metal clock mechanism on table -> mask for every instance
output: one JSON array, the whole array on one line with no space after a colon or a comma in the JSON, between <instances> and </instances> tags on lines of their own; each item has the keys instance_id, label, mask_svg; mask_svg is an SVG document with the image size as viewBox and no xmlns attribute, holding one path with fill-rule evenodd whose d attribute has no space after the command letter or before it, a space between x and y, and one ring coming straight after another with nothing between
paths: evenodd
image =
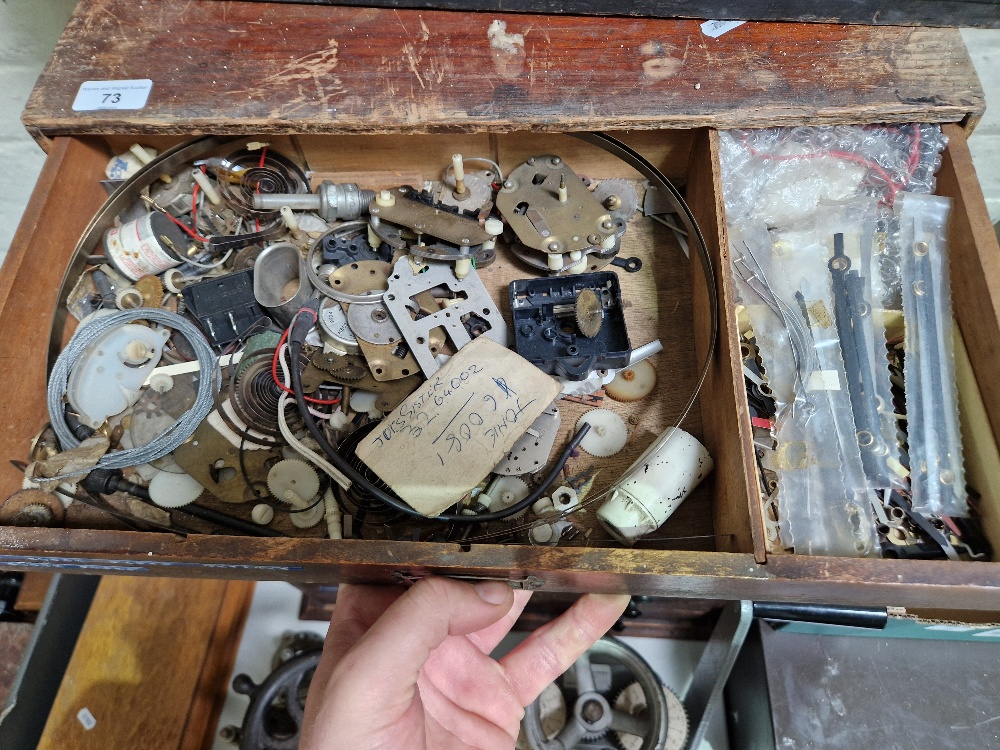
<instances>
[{"instance_id":1,"label":"metal clock mechanism on table","mask_svg":"<svg viewBox=\"0 0 1000 750\"><path fill-rule=\"evenodd\" d=\"M658 373L649 358L663 349L655 338L633 347L626 325L619 274L647 274L638 258L622 258L622 241L632 217L641 211L670 225L699 254L708 282L713 347L717 328L712 268L699 229L679 192L646 160L609 136L580 134L647 178L590 180L553 155L540 153L504 175L494 162L455 155L436 180L372 191L324 180L311 193L308 173L267 143L209 137L158 154L137 144L107 167L114 190L81 239L66 277L52 336L54 344L47 394L50 424L33 444L23 489L3 506L6 524L57 525L73 500L94 507L133 528L191 533L461 541L540 544L632 543L658 528L712 468L712 458L696 439L680 429L707 371L711 347L677 419L626 469L595 488L594 477L570 478L564 470L569 456L609 457L622 452L634 431L619 410L654 394ZM500 255L518 271L508 285L491 295L480 276ZM586 410L560 440L564 398L601 407ZM79 321L72 339L59 351L67 313ZM581 524L588 506L601 524Z\"/></svg>"},{"instance_id":2,"label":"metal clock mechanism on table","mask_svg":"<svg viewBox=\"0 0 1000 750\"><path fill-rule=\"evenodd\" d=\"M600 639L526 709L516 746L517 750L682 750L701 736L700 727L691 732L688 714L678 694L663 684L658 675L640 655L621 640L609 637ZM308 692L322 652L323 638L311 632L286 632L271 662L272 671L258 684L247 674L237 674L231 682L234 691L251 699L240 724L221 727L220 736L243 750L293 750L298 747Z\"/></svg>"}]
</instances>

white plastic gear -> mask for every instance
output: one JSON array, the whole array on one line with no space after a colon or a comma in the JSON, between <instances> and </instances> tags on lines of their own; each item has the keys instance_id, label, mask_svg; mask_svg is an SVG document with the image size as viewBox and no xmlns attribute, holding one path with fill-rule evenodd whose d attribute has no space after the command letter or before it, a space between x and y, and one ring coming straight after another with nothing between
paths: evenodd
<instances>
[{"instance_id":1,"label":"white plastic gear","mask_svg":"<svg viewBox=\"0 0 1000 750\"><path fill-rule=\"evenodd\" d=\"M662 750L682 750L686 747L690 728L687 713L679 697L669 688L664 685L663 690L667 705L667 738ZM615 699L613 707L634 715L640 713L646 708L647 703L641 684L634 682L624 688ZM621 732L614 732L615 736L622 750L641 750L643 738Z\"/></svg>"},{"instance_id":2,"label":"white plastic gear","mask_svg":"<svg viewBox=\"0 0 1000 750\"><path fill-rule=\"evenodd\" d=\"M149 377L148 384L150 388L160 394L165 394L173 388L174 380L172 376L166 373L154 373Z\"/></svg>"},{"instance_id":3,"label":"white plastic gear","mask_svg":"<svg viewBox=\"0 0 1000 750\"><path fill-rule=\"evenodd\" d=\"M516 476L499 476L493 480L488 488L492 502L489 508L490 512L501 511L514 505L529 495L529 487L523 480ZM527 512L527 507L521 511L505 518L504 520L511 521L519 519Z\"/></svg>"},{"instance_id":4,"label":"white plastic gear","mask_svg":"<svg viewBox=\"0 0 1000 750\"><path fill-rule=\"evenodd\" d=\"M317 525L323 520L325 511L323 502L317 502L310 509L299 512L293 512L288 514L294 526L298 528L311 528Z\"/></svg>"},{"instance_id":5,"label":"white plastic gear","mask_svg":"<svg viewBox=\"0 0 1000 750\"><path fill-rule=\"evenodd\" d=\"M287 502L285 495L286 491L291 491L304 502L308 503L318 494L320 486L319 478L315 470L307 462L297 459L283 459L275 464L270 470L267 477L267 486L272 495L283 502Z\"/></svg>"},{"instance_id":6,"label":"white plastic gear","mask_svg":"<svg viewBox=\"0 0 1000 750\"><path fill-rule=\"evenodd\" d=\"M639 203L638 193L633 183L625 179L619 178L609 178L601 181L593 192L594 196L603 206L608 198L613 195L618 196L621 202L617 208L607 210L614 219L622 219L627 222L633 217L638 209Z\"/></svg>"},{"instance_id":7,"label":"white plastic gear","mask_svg":"<svg viewBox=\"0 0 1000 750\"><path fill-rule=\"evenodd\" d=\"M194 478L186 473L173 473L165 471L160 471L150 480L148 489L151 501L162 508L178 508L194 502L203 493L204 487Z\"/></svg>"},{"instance_id":8,"label":"white plastic gear","mask_svg":"<svg viewBox=\"0 0 1000 750\"><path fill-rule=\"evenodd\" d=\"M131 286L119 289L115 294L115 305L120 310L125 310L138 308L143 306L144 301L141 291Z\"/></svg>"},{"instance_id":9,"label":"white plastic gear","mask_svg":"<svg viewBox=\"0 0 1000 750\"><path fill-rule=\"evenodd\" d=\"M604 458L615 455L625 447L628 439L628 429L624 419L614 412L604 409L594 409L581 416L576 425L576 431L580 430L583 424L588 424L592 427L579 445L581 449L592 456Z\"/></svg>"},{"instance_id":10,"label":"white plastic gear","mask_svg":"<svg viewBox=\"0 0 1000 750\"><path fill-rule=\"evenodd\" d=\"M651 394L657 384L657 375L654 366L647 360L642 360L633 366L618 371L612 381L604 387L606 395L617 401L626 403L640 400Z\"/></svg>"}]
</instances>

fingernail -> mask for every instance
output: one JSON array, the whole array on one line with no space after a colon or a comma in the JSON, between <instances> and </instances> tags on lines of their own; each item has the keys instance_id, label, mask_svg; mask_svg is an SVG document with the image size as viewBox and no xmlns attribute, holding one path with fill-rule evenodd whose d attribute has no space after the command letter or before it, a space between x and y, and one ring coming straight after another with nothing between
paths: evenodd
<instances>
[{"instance_id":1,"label":"fingernail","mask_svg":"<svg viewBox=\"0 0 1000 750\"><path fill-rule=\"evenodd\" d=\"M481 581L472 585L481 599L490 604L496 605L505 602L510 594L511 589L507 584L497 581Z\"/></svg>"}]
</instances>

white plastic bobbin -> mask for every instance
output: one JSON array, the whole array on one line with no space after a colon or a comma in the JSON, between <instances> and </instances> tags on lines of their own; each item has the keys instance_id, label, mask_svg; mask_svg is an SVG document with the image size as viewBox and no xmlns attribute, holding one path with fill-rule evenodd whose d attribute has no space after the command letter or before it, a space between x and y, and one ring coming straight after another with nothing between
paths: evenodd
<instances>
[{"instance_id":1,"label":"white plastic bobbin","mask_svg":"<svg viewBox=\"0 0 1000 750\"><path fill-rule=\"evenodd\" d=\"M486 219L483 226L485 232L494 237L501 235L504 230L504 222L500 219L495 217L491 217Z\"/></svg>"},{"instance_id":2,"label":"white plastic bobbin","mask_svg":"<svg viewBox=\"0 0 1000 750\"><path fill-rule=\"evenodd\" d=\"M152 478L149 484L149 492L152 502L163 508L179 508L194 502L204 492L204 487L188 474L161 471Z\"/></svg>"},{"instance_id":3,"label":"white plastic bobbin","mask_svg":"<svg viewBox=\"0 0 1000 750\"><path fill-rule=\"evenodd\" d=\"M611 535L623 543L630 545L643 536L659 528L710 472L714 466L713 460L705 447L695 438L682 430L674 428L660 447L635 465L612 487L611 497L597 512L597 518Z\"/></svg>"},{"instance_id":4,"label":"white plastic bobbin","mask_svg":"<svg viewBox=\"0 0 1000 750\"><path fill-rule=\"evenodd\" d=\"M472 268L472 260L471 256L465 256L457 259L455 263L455 274L457 279L463 279L468 275Z\"/></svg>"}]
</instances>

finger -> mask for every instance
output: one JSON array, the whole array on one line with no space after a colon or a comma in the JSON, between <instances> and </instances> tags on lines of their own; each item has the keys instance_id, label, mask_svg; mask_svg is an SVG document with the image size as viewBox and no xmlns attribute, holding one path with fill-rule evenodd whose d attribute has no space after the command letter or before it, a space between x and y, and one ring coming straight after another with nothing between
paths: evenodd
<instances>
[{"instance_id":1,"label":"finger","mask_svg":"<svg viewBox=\"0 0 1000 750\"><path fill-rule=\"evenodd\" d=\"M532 591L514 590L514 603L510 611L496 623L482 630L472 633L467 636L484 654L490 654L510 631L523 611L532 595Z\"/></svg>"},{"instance_id":2,"label":"finger","mask_svg":"<svg viewBox=\"0 0 1000 750\"><path fill-rule=\"evenodd\" d=\"M322 654L311 681L310 694L316 697L307 703L304 724L310 728L314 722L316 707L322 704L333 672L344 656L364 634L375 620L395 601L405 593L405 589L398 587L352 585L344 584L338 587L336 602L325 640Z\"/></svg>"},{"instance_id":3,"label":"finger","mask_svg":"<svg viewBox=\"0 0 1000 750\"><path fill-rule=\"evenodd\" d=\"M364 634L379 617L398 599L405 593L406 589L398 586L372 586L343 584L338 587L336 603L332 614L330 626L325 639L323 657L320 666L328 664L332 667L336 666L344 655ZM324 676L326 670L320 671L318 667L317 675Z\"/></svg>"},{"instance_id":4,"label":"finger","mask_svg":"<svg viewBox=\"0 0 1000 750\"><path fill-rule=\"evenodd\" d=\"M586 594L561 616L535 631L516 648L500 660L508 679L524 706L532 702L546 686L564 672L618 620L631 598L627 595Z\"/></svg>"},{"instance_id":5,"label":"finger","mask_svg":"<svg viewBox=\"0 0 1000 750\"><path fill-rule=\"evenodd\" d=\"M342 659L339 671L351 674L355 678L371 677L371 684L365 687L374 704L390 709L401 705L408 706L412 700L419 672L432 651L450 635L465 635L492 625L510 611L514 598L509 586L500 582L486 581L470 584L433 576L421 580L391 605Z\"/></svg>"}]
</instances>

